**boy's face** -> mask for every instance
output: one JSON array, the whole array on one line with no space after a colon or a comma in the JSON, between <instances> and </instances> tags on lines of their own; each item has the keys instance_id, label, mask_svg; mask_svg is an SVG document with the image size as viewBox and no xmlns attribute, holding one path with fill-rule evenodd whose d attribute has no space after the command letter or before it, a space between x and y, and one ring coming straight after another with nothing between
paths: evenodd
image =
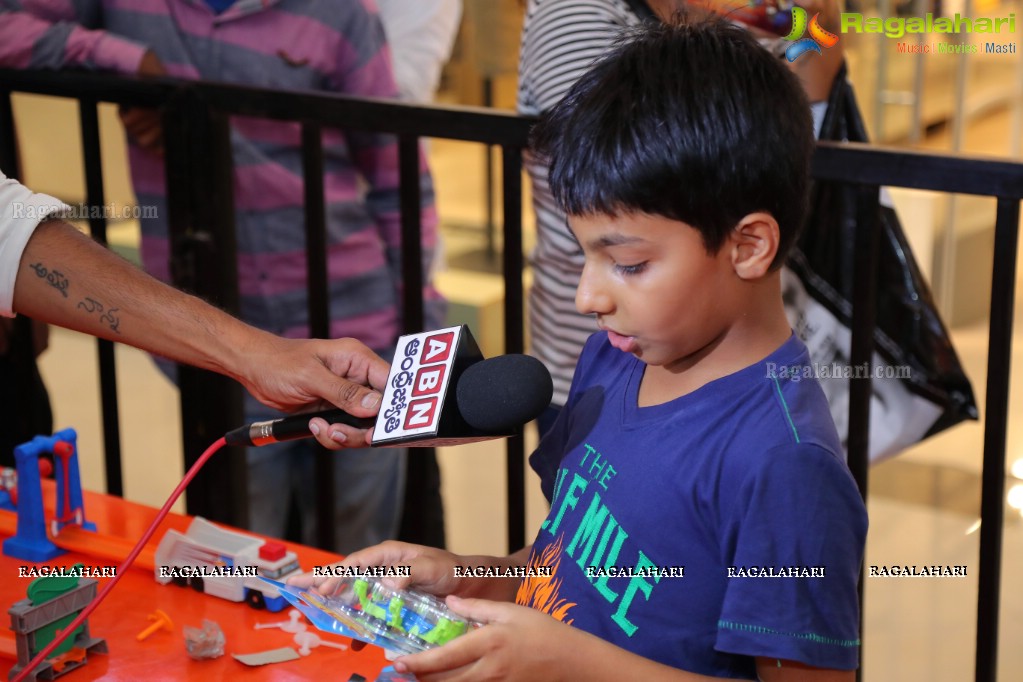
<instances>
[{"instance_id":1,"label":"boy's face","mask_svg":"<svg viewBox=\"0 0 1023 682\"><path fill-rule=\"evenodd\" d=\"M729 241L715 254L708 254L699 231L684 223L659 216L637 213L613 216L599 215L569 216L570 226L585 255L585 265L576 294L576 306L580 313L596 315L600 327L607 331L611 344L620 350L631 353L649 365L671 367L696 356L727 331L731 319L730 292L736 292L737 276L731 264Z\"/></svg>"}]
</instances>

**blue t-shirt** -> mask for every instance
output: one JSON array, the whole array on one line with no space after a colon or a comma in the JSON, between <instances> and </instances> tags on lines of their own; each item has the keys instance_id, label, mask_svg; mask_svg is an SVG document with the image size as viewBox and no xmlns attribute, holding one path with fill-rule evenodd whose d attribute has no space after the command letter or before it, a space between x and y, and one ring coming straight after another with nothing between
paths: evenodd
<instances>
[{"instance_id":1,"label":"blue t-shirt","mask_svg":"<svg viewBox=\"0 0 1023 682\"><path fill-rule=\"evenodd\" d=\"M566 408L530 459L552 508L534 543L529 565L552 568L552 576L525 578L516 600L647 658L699 674L755 679L755 656L796 660L818 667L854 669L858 663L859 617L857 586L867 526L865 507L847 468L825 397L810 373L808 350L794 335L766 359L667 403L640 409L637 398L645 364L611 347L602 331L589 339L581 356Z\"/></svg>"}]
</instances>

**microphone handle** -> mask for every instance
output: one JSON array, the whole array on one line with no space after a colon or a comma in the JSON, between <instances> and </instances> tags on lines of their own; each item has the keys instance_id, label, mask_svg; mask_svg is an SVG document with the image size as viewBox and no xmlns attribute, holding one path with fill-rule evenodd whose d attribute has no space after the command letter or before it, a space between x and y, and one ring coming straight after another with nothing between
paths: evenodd
<instances>
[{"instance_id":1,"label":"microphone handle","mask_svg":"<svg viewBox=\"0 0 1023 682\"><path fill-rule=\"evenodd\" d=\"M318 412L304 413L277 419L251 423L228 432L225 437L228 446L260 446L280 442L312 437L308 425L310 418L319 417L330 423L340 423L366 430L375 424L376 418L358 418L339 409L333 409Z\"/></svg>"}]
</instances>

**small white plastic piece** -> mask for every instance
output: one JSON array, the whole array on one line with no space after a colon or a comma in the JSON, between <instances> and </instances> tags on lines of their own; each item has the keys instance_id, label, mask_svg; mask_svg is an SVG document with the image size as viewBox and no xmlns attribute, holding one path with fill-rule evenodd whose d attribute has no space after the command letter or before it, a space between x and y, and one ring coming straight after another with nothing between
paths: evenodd
<instances>
[{"instance_id":1,"label":"small white plastic piece","mask_svg":"<svg viewBox=\"0 0 1023 682\"><path fill-rule=\"evenodd\" d=\"M302 620L303 616L299 610L292 608L289 612L289 621L284 621L269 623L258 623L254 625L254 629L258 629L279 628L285 632L294 633L300 633L306 631L308 625Z\"/></svg>"}]
</instances>

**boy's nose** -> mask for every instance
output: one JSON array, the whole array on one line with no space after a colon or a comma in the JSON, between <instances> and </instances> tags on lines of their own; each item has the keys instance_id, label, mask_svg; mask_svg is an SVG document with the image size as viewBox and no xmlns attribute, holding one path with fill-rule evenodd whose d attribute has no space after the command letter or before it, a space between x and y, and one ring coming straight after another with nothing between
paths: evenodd
<instances>
[{"instance_id":1,"label":"boy's nose","mask_svg":"<svg viewBox=\"0 0 1023 682\"><path fill-rule=\"evenodd\" d=\"M612 303L610 298L594 276L588 274L585 266L577 290L575 301L576 307L578 312L585 315L592 314L603 315L611 312Z\"/></svg>"}]
</instances>

